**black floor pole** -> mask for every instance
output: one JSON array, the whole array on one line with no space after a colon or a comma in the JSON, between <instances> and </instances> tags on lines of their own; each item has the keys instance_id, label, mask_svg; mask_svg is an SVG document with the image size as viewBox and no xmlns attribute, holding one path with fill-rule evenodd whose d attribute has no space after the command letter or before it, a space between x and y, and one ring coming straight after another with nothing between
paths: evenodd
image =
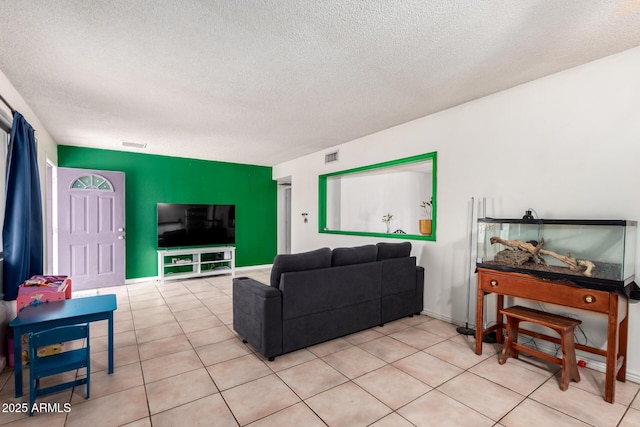
<instances>
[{"instance_id":1,"label":"black floor pole","mask_svg":"<svg viewBox=\"0 0 640 427\"><path fill-rule=\"evenodd\" d=\"M471 265L469 264L467 269L467 273L468 277L467 283L466 318L465 326L463 327L461 326L456 329L459 334L466 335L475 335L475 330L470 328L469 327L470 294L471 284ZM471 258L473 253L473 223L475 207L475 201L474 197L471 197L471 205L469 225L469 254L468 261L471 262Z\"/></svg>"}]
</instances>

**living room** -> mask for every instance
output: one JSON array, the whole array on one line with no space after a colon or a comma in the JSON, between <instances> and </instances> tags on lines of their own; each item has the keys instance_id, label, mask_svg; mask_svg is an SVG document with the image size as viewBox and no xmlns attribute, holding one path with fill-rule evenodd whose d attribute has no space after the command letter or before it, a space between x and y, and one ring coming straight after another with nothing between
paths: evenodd
<instances>
[{"instance_id":1,"label":"living room","mask_svg":"<svg viewBox=\"0 0 640 427\"><path fill-rule=\"evenodd\" d=\"M468 292L475 275L469 247L471 198L475 197L473 208L495 218L517 218L532 207L540 218L601 219L637 220L640 216L640 201L630 196L638 184L634 166L639 157L640 89L640 46L636 43L623 50L602 55L595 53L591 61L566 67L558 60L557 69L530 81L506 84L505 88L456 105L447 105L432 113L397 122L294 157L269 164L203 158L81 145L46 131L53 118L39 117L40 104L31 104L20 86L4 73L0 74L0 93L14 109L22 112L37 132L42 182L46 182L46 162L54 166L123 171L127 178L127 234L126 283L135 295L156 276L155 204L170 201L200 202L209 182L219 183L220 200L206 200L215 203L234 203L245 208L237 223L251 223L251 229L238 236L238 266L251 275L253 267L263 275L276 254L283 252L281 193L285 187L291 192L290 252L295 253L317 249L355 246L399 239L321 233L318 229L319 213L318 177L325 174L435 152L437 156L437 240L410 240L418 265L425 268L424 315L443 323L462 325L474 316L474 304L468 305ZM630 304L628 384L640 383L638 305ZM583 329L589 341L603 346L607 333L599 316L585 315ZM636 389L613 426L627 414L637 421L640 410ZM325 164L325 154L338 151L339 161ZM599 373L604 370L602 361L596 358L588 363ZM474 81L451 81L451 92ZM630 16L637 22L640 17L638 9L631 9ZM546 61L543 52L535 63ZM495 78L508 79L506 71ZM640 251L636 250L636 266Z\"/></svg>"}]
</instances>

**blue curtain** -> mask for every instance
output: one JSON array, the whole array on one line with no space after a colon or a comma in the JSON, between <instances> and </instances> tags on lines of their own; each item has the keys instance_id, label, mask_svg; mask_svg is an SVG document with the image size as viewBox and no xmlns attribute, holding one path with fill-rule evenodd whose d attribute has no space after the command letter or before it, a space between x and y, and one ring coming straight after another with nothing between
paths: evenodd
<instances>
[{"instance_id":1,"label":"blue curtain","mask_svg":"<svg viewBox=\"0 0 640 427\"><path fill-rule=\"evenodd\" d=\"M3 231L3 246L4 258L3 281L4 301L16 300L19 285L25 280L36 274L43 274L43 229L41 195L37 159L37 154L34 130L19 112L14 112L14 116L10 139L6 187L5 213Z\"/></svg>"}]
</instances>

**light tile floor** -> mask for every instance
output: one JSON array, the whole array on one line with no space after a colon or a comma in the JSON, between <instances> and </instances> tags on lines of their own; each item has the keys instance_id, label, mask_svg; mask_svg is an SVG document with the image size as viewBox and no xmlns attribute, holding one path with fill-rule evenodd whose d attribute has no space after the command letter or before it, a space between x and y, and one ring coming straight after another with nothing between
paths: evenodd
<instances>
[{"instance_id":1,"label":"light tile floor","mask_svg":"<svg viewBox=\"0 0 640 427\"><path fill-rule=\"evenodd\" d=\"M85 401L83 387L43 397L38 402L70 404L70 412L38 413L32 418L20 413L0 412L0 424L11 426L206 426L394 426L505 426L640 426L640 385L631 382L617 383L615 404L608 404L602 398L604 374L580 367L581 383L572 383L566 392L559 391L558 367L531 358L511 359L501 367L497 361L499 346L485 344L482 357L473 352L473 338L457 334L455 326L427 316L413 316L279 357L269 363L240 340L232 330L232 288L230 275L184 281L169 281L162 285L151 282L97 290L99 294L116 293L119 307L115 314L115 373L106 375L106 322L92 323L92 358L91 399ZM0 375L0 403L5 404L28 401L13 398L13 371L8 369ZM260 270L245 274L267 283L270 271Z\"/></svg>"}]
</instances>

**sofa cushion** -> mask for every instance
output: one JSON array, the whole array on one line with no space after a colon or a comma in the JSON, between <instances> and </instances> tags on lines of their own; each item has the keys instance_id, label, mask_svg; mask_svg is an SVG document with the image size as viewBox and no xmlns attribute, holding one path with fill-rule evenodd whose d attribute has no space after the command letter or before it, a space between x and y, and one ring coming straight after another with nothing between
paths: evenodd
<instances>
[{"instance_id":1,"label":"sofa cushion","mask_svg":"<svg viewBox=\"0 0 640 427\"><path fill-rule=\"evenodd\" d=\"M411 242L391 243L385 243L381 242L376 245L378 250L377 253L377 261L388 259L407 257L411 256L410 255L411 249Z\"/></svg>"},{"instance_id":2,"label":"sofa cushion","mask_svg":"<svg viewBox=\"0 0 640 427\"><path fill-rule=\"evenodd\" d=\"M270 285L279 289L281 275L282 273L317 269L322 268L327 268L331 266L331 249L327 248L322 248L312 251L295 254L285 254L277 255L274 260L271 274Z\"/></svg>"},{"instance_id":3,"label":"sofa cushion","mask_svg":"<svg viewBox=\"0 0 640 427\"><path fill-rule=\"evenodd\" d=\"M374 262L374 263L350 265L323 269L312 271L289 272L282 275L280 286L282 293L282 320L288 320L345 307L357 305L364 302L380 301L381 293L382 263Z\"/></svg>"},{"instance_id":4,"label":"sofa cushion","mask_svg":"<svg viewBox=\"0 0 640 427\"><path fill-rule=\"evenodd\" d=\"M365 246L340 248L335 248L332 252L331 266L340 266L358 264L372 262L376 262L377 248L375 245L363 245Z\"/></svg>"}]
</instances>

